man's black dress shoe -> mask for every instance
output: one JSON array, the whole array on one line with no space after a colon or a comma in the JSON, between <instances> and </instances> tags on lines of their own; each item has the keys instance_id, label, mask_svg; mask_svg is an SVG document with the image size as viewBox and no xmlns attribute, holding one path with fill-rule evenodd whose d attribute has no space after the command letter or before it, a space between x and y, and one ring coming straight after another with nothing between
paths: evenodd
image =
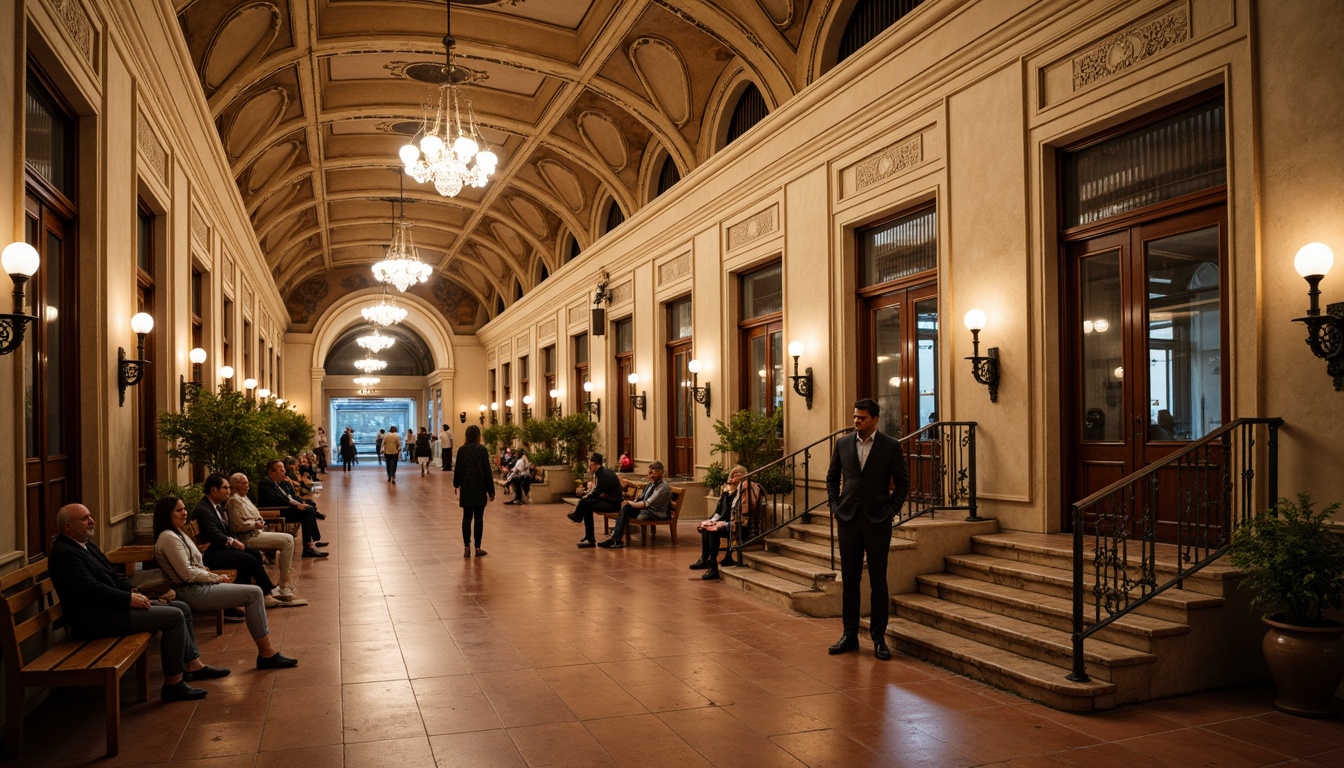
<instances>
[{"instance_id":1,"label":"man's black dress shoe","mask_svg":"<svg viewBox=\"0 0 1344 768\"><path fill-rule=\"evenodd\" d=\"M891 659L891 653L884 639L880 638L874 640L874 654L877 659L885 661Z\"/></svg>"},{"instance_id":2,"label":"man's black dress shoe","mask_svg":"<svg viewBox=\"0 0 1344 768\"><path fill-rule=\"evenodd\" d=\"M208 680L221 678L229 675L231 670L223 668L217 668L206 665L199 670L191 671L185 671L183 677L183 681L188 683L200 680Z\"/></svg>"},{"instance_id":3,"label":"man's black dress shoe","mask_svg":"<svg viewBox=\"0 0 1344 768\"><path fill-rule=\"evenodd\" d=\"M578 523L582 521L582 519L577 510L567 514L567 518L573 522Z\"/></svg>"},{"instance_id":4,"label":"man's black dress shoe","mask_svg":"<svg viewBox=\"0 0 1344 768\"><path fill-rule=\"evenodd\" d=\"M842 635L839 641L833 645L829 647L828 652L831 656L859 649L859 643L856 637L846 635Z\"/></svg>"},{"instance_id":5,"label":"man's black dress shoe","mask_svg":"<svg viewBox=\"0 0 1344 768\"><path fill-rule=\"evenodd\" d=\"M161 699L165 702L190 701L203 699L208 695L208 691L189 686L184 680L174 685L165 684L161 689Z\"/></svg>"},{"instance_id":6,"label":"man's black dress shoe","mask_svg":"<svg viewBox=\"0 0 1344 768\"><path fill-rule=\"evenodd\" d=\"M624 547L623 541L614 539L609 539L598 544L599 547L610 549L619 549Z\"/></svg>"},{"instance_id":7,"label":"man's black dress shoe","mask_svg":"<svg viewBox=\"0 0 1344 768\"><path fill-rule=\"evenodd\" d=\"M703 559L699 559L689 566L689 569L694 570L703 570L709 568L709 564Z\"/></svg>"},{"instance_id":8,"label":"man's black dress shoe","mask_svg":"<svg viewBox=\"0 0 1344 768\"><path fill-rule=\"evenodd\" d=\"M702 580L720 580L720 575L717 570L711 570L702 575Z\"/></svg>"},{"instance_id":9,"label":"man's black dress shoe","mask_svg":"<svg viewBox=\"0 0 1344 768\"><path fill-rule=\"evenodd\" d=\"M297 659L284 656L278 652L269 657L257 656L257 669L263 670L268 669L279 669L296 667L299 663Z\"/></svg>"},{"instance_id":10,"label":"man's black dress shoe","mask_svg":"<svg viewBox=\"0 0 1344 768\"><path fill-rule=\"evenodd\" d=\"M730 557L726 557L720 561L720 566L735 566L736 562Z\"/></svg>"},{"instance_id":11,"label":"man's black dress shoe","mask_svg":"<svg viewBox=\"0 0 1344 768\"><path fill-rule=\"evenodd\" d=\"M328 517L323 513L319 512L315 512L315 518L319 520L324 520Z\"/></svg>"},{"instance_id":12,"label":"man's black dress shoe","mask_svg":"<svg viewBox=\"0 0 1344 768\"><path fill-rule=\"evenodd\" d=\"M583 539L585 540L581 540L577 543L577 547L581 549L586 548L594 548L596 545L593 540Z\"/></svg>"},{"instance_id":13,"label":"man's black dress shoe","mask_svg":"<svg viewBox=\"0 0 1344 768\"><path fill-rule=\"evenodd\" d=\"M314 542L314 546L324 548L329 546L329 542L323 541L317 541L319 542Z\"/></svg>"}]
</instances>

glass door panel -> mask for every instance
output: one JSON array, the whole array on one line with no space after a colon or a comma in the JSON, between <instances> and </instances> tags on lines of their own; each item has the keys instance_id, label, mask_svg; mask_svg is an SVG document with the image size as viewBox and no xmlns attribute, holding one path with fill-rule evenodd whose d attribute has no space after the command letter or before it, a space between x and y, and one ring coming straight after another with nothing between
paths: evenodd
<instances>
[{"instance_id":1,"label":"glass door panel","mask_svg":"<svg viewBox=\"0 0 1344 768\"><path fill-rule=\"evenodd\" d=\"M1197 440L1222 424L1222 394L1221 311L1218 227L1214 226L1145 242L1147 297L1148 412L1149 440Z\"/></svg>"},{"instance_id":2,"label":"glass door panel","mask_svg":"<svg viewBox=\"0 0 1344 768\"><path fill-rule=\"evenodd\" d=\"M873 336L873 357L875 369L874 396L881 410L878 427L884 434L900 436L905 434L904 413L902 398L902 385L904 376L902 351L904 346L902 316L903 304L898 303L876 309L872 314Z\"/></svg>"},{"instance_id":3,"label":"glass door panel","mask_svg":"<svg viewBox=\"0 0 1344 768\"><path fill-rule=\"evenodd\" d=\"M913 385L911 389L916 399L913 425L916 430L937 421L939 355L938 336L939 329L938 302L936 297L915 301L915 360Z\"/></svg>"},{"instance_id":4,"label":"glass door panel","mask_svg":"<svg viewBox=\"0 0 1344 768\"><path fill-rule=\"evenodd\" d=\"M1076 324L1081 328L1082 345L1081 373L1082 379L1081 421L1083 441L1117 442L1123 439L1123 417L1121 391L1124 376L1122 328L1119 319L1122 296L1119 248L1086 257L1081 263L1081 312Z\"/></svg>"}]
</instances>

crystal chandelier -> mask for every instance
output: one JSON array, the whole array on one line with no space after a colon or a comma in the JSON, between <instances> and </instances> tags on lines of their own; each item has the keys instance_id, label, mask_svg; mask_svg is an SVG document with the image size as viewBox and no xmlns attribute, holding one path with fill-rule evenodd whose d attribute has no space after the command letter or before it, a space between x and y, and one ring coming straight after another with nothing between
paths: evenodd
<instances>
[{"instance_id":1,"label":"crystal chandelier","mask_svg":"<svg viewBox=\"0 0 1344 768\"><path fill-rule=\"evenodd\" d=\"M357 344L361 347L375 354L383 350L391 347L396 342L393 337L381 335L376 327L371 334L360 337L356 339Z\"/></svg>"},{"instance_id":2,"label":"crystal chandelier","mask_svg":"<svg viewBox=\"0 0 1344 768\"><path fill-rule=\"evenodd\" d=\"M402 322L407 316L409 311L396 305L395 298L391 297L384 293L376 304L363 308L360 312L366 321L380 327L387 327Z\"/></svg>"},{"instance_id":3,"label":"crystal chandelier","mask_svg":"<svg viewBox=\"0 0 1344 768\"><path fill-rule=\"evenodd\" d=\"M391 244L383 260L376 263L372 268L376 280L382 283L395 285L402 293L415 284L426 282L432 273L432 268L421 261L410 232L411 224L405 220L405 199L404 195L398 199L401 205L400 215L394 226Z\"/></svg>"},{"instance_id":4,"label":"crystal chandelier","mask_svg":"<svg viewBox=\"0 0 1344 768\"><path fill-rule=\"evenodd\" d=\"M380 381L380 377L370 376L353 377L353 383L362 388L366 389L377 385Z\"/></svg>"},{"instance_id":5,"label":"crystal chandelier","mask_svg":"<svg viewBox=\"0 0 1344 768\"><path fill-rule=\"evenodd\" d=\"M382 370L386 368L388 364L386 361L371 357L367 357L354 362L354 366L365 373L369 373Z\"/></svg>"},{"instance_id":6,"label":"crystal chandelier","mask_svg":"<svg viewBox=\"0 0 1344 768\"><path fill-rule=\"evenodd\" d=\"M447 6L447 33L444 38L447 64L436 93L431 95L424 106L423 126L417 134L418 142L405 144L398 152L406 173L420 183L432 180L438 194L447 197L454 197L466 186L483 187L495 170L498 160L497 156L487 148L482 150L484 140L476 124L470 100L458 94L458 85L471 79L471 75L453 66L453 51L455 40L451 34L451 0Z\"/></svg>"}]
</instances>

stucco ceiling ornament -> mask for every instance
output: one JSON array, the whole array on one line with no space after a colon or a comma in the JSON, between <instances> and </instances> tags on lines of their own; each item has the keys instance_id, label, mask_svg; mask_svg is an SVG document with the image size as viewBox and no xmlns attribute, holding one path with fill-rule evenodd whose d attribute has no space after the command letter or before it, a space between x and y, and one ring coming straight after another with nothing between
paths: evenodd
<instances>
[{"instance_id":1,"label":"stucco ceiling ornament","mask_svg":"<svg viewBox=\"0 0 1344 768\"><path fill-rule=\"evenodd\" d=\"M457 78L453 61L453 49L455 41L451 34L451 2L447 2L447 32L444 38L447 62L443 72L443 79L425 105L423 126L417 134L418 139L401 147L399 154L406 173L420 183L432 181L437 192L444 197L454 197L465 187L484 187L495 170L498 160L494 152L484 147L485 141L475 122L471 101L458 93L460 83L468 77Z\"/></svg>"}]
</instances>

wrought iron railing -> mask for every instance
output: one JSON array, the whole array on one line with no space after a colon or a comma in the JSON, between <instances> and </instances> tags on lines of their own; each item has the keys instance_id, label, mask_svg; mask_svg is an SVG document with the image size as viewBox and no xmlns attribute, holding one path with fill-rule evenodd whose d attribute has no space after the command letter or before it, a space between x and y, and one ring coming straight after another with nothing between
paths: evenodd
<instances>
[{"instance_id":1,"label":"wrought iron railing","mask_svg":"<svg viewBox=\"0 0 1344 768\"><path fill-rule=\"evenodd\" d=\"M901 439L911 480L906 503L895 522L897 526L940 510L967 510L969 520L977 520L975 437L976 422L949 422L933 423ZM767 537L800 519L810 523L811 513L827 503L825 477L836 440L853 430L846 428L832 433L797 451L749 473L747 479L759 484L765 493L744 528L733 528L729 549L736 552L761 542ZM833 516L826 515L830 528L830 566L836 568L838 561Z\"/></svg>"},{"instance_id":2,"label":"wrought iron railing","mask_svg":"<svg viewBox=\"0 0 1344 768\"><path fill-rule=\"evenodd\" d=\"M1073 555L1073 653L1070 680L1085 682L1084 642L1087 638L1167 590L1175 587L1226 552L1233 531L1260 506L1277 498L1277 437L1282 418L1240 418L1072 505ZM1177 564L1175 574L1158 584L1158 542ZM1091 570L1085 573L1086 543L1091 539ZM1263 478L1256 471L1263 466Z\"/></svg>"}]
</instances>

